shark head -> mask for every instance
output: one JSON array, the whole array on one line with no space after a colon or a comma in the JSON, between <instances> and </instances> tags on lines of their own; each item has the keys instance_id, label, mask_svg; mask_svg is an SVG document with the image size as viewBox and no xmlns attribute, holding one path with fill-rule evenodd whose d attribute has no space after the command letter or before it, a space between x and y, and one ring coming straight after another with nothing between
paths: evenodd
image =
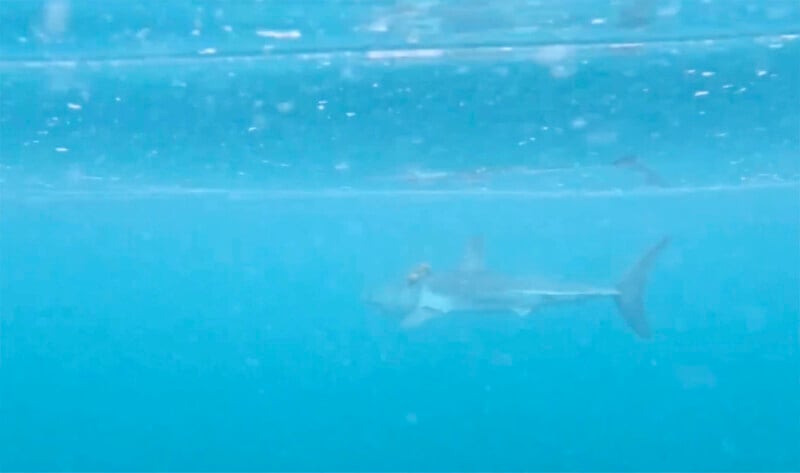
<instances>
[{"instance_id":1,"label":"shark head","mask_svg":"<svg viewBox=\"0 0 800 473\"><path fill-rule=\"evenodd\" d=\"M417 306L419 299L421 286L418 284L412 284L406 279L399 279L365 291L362 297L363 302L378 309L383 313L395 317L401 317L413 311Z\"/></svg>"},{"instance_id":2,"label":"shark head","mask_svg":"<svg viewBox=\"0 0 800 473\"><path fill-rule=\"evenodd\" d=\"M431 279L436 279L430 264L426 262L418 264L403 277L366 291L362 295L362 302L379 310L386 315L403 318L417 311L421 308L420 304L433 303L435 309L445 301L435 300L431 301L429 296L428 285ZM483 271L483 241L481 237L475 236L469 240L457 270L461 274L469 274Z\"/></svg>"}]
</instances>

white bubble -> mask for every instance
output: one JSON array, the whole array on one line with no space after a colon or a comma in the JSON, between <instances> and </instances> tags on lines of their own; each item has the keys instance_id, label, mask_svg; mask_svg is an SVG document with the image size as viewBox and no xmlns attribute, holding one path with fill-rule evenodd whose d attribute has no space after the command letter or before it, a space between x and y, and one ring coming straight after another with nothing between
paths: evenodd
<instances>
[{"instance_id":1,"label":"white bubble","mask_svg":"<svg viewBox=\"0 0 800 473\"><path fill-rule=\"evenodd\" d=\"M52 35L59 35L64 33L68 28L70 13L70 3L66 0L51 0L44 5L43 20L43 26L46 33Z\"/></svg>"},{"instance_id":2,"label":"white bubble","mask_svg":"<svg viewBox=\"0 0 800 473\"><path fill-rule=\"evenodd\" d=\"M581 117L576 117L578 118L573 119L571 123L572 128L575 129L580 129L584 128L587 124L587 120Z\"/></svg>"},{"instance_id":3,"label":"white bubble","mask_svg":"<svg viewBox=\"0 0 800 473\"><path fill-rule=\"evenodd\" d=\"M537 49L533 56L535 62L545 65L553 65L572 57L573 53L573 49L571 47L563 45L553 45L549 46L544 46Z\"/></svg>"},{"instance_id":4,"label":"white bubble","mask_svg":"<svg viewBox=\"0 0 800 473\"><path fill-rule=\"evenodd\" d=\"M291 112L294 108L294 106L293 102L287 101L285 102L281 102L276 105L276 109L281 113L287 113Z\"/></svg>"},{"instance_id":5,"label":"white bubble","mask_svg":"<svg viewBox=\"0 0 800 473\"><path fill-rule=\"evenodd\" d=\"M269 30L264 29L256 31L256 35L260 37L274 39L299 39L302 35L299 30Z\"/></svg>"},{"instance_id":6,"label":"white bubble","mask_svg":"<svg viewBox=\"0 0 800 473\"><path fill-rule=\"evenodd\" d=\"M552 77L557 78L566 78L572 76L575 72L575 68L570 66L564 65L558 65L550 68L550 73Z\"/></svg>"}]
</instances>

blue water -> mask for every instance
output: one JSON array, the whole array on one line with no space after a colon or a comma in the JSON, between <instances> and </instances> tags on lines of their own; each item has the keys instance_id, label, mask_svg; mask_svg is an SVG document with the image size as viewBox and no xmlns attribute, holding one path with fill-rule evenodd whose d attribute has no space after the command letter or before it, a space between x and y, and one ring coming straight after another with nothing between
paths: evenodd
<instances>
[{"instance_id":1,"label":"blue water","mask_svg":"<svg viewBox=\"0 0 800 473\"><path fill-rule=\"evenodd\" d=\"M287 7L271 1L113 3L9 0L0 4L0 375L0 471L798 471L800 463L800 6L781 1L484 2L305 2ZM504 273L614 285L650 246L666 235L672 240L648 276L645 304L653 338L637 338L608 299L544 308L527 317L503 314L446 316L411 330L364 302L365 291L403 278L416 263L427 261L434 270L458 266L469 238L483 235L487 268ZM659 180L613 162L632 155Z\"/></svg>"}]
</instances>

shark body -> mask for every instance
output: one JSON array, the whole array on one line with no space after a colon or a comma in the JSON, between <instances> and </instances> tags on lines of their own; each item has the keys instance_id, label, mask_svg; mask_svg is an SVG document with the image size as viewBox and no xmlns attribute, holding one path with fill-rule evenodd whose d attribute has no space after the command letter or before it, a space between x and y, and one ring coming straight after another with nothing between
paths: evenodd
<instances>
[{"instance_id":1,"label":"shark body","mask_svg":"<svg viewBox=\"0 0 800 473\"><path fill-rule=\"evenodd\" d=\"M648 275L658 256L671 240L665 237L649 249L629 271L614 286L598 286L564 283L536 277L512 277L489 271L484 267L483 246L481 238L471 239L460 265L453 270L441 272L430 270L418 277L385 288L369 297L369 301L386 310L402 315L401 327L408 329L418 327L429 321L443 316L462 313L510 313L522 316L527 316L546 306L600 298L613 299L620 314L630 328L641 338L649 338L651 333L644 306L644 294Z\"/></svg>"}]
</instances>

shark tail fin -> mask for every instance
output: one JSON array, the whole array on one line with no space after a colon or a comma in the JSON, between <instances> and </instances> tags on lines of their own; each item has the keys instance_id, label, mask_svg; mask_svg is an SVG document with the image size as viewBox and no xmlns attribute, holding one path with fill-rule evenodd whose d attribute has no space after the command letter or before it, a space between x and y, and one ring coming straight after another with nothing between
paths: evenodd
<instances>
[{"instance_id":1,"label":"shark tail fin","mask_svg":"<svg viewBox=\"0 0 800 473\"><path fill-rule=\"evenodd\" d=\"M651 332L644 308L644 294L648 275L658 256L668 245L671 239L670 237L664 237L659 242L649 249L621 280L617 285L618 294L615 299L619 312L630 328L641 338L650 338Z\"/></svg>"}]
</instances>

